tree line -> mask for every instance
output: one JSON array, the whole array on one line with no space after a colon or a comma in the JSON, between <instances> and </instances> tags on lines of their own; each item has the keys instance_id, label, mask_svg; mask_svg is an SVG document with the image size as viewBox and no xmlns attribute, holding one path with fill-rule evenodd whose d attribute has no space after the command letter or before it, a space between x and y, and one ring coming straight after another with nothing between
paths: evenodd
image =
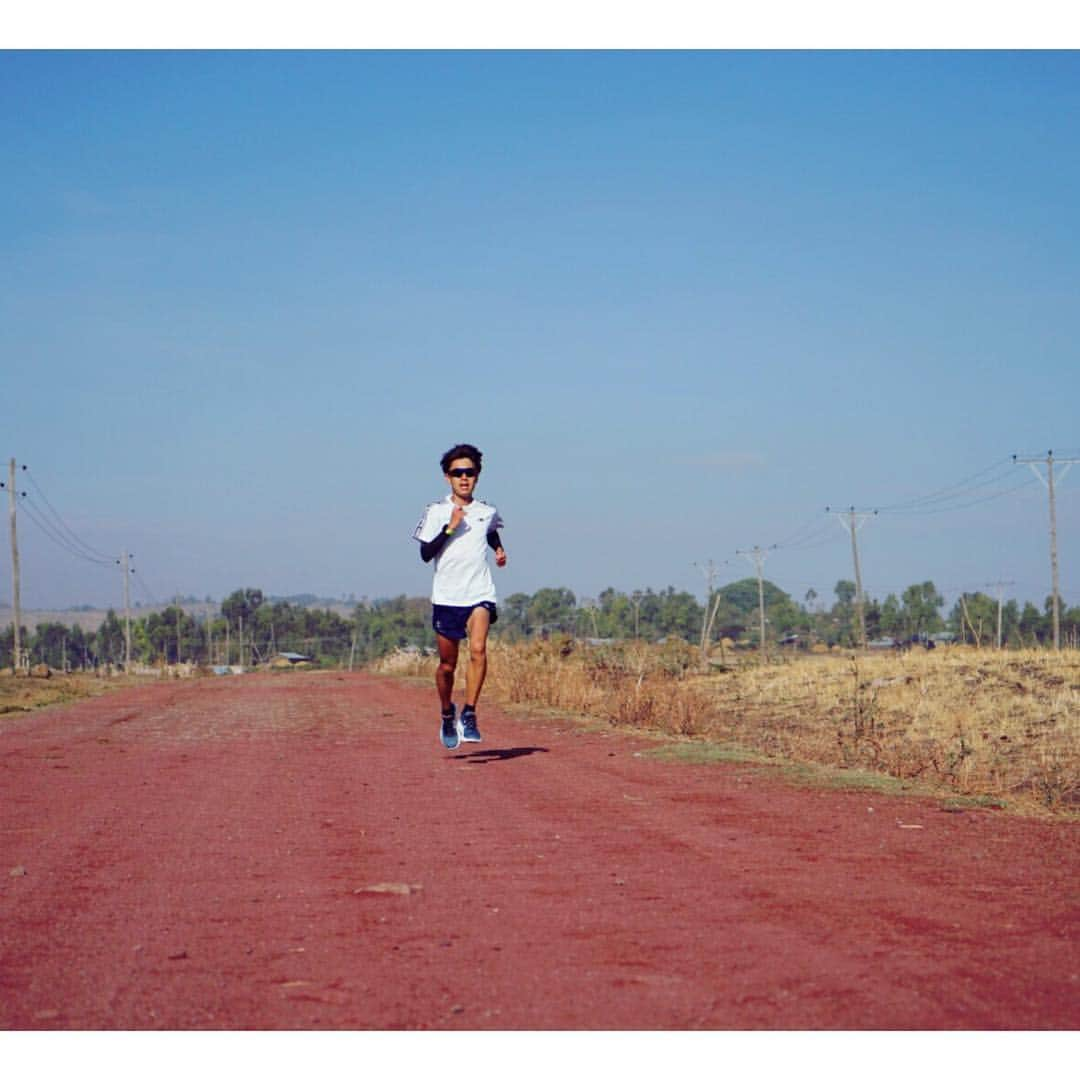
<instances>
[{"instance_id":1,"label":"tree line","mask_svg":"<svg viewBox=\"0 0 1080 1080\"><path fill-rule=\"evenodd\" d=\"M251 665L288 651L322 664L363 664L400 648L434 649L435 641L427 598L401 596L356 604L349 617L332 610L284 600L268 600L260 589L242 588L228 595L216 613L196 615L178 604L131 618L131 648L133 664ZM704 604L687 591L645 589L627 593L607 588L594 599L579 598L566 587L545 587L532 594L513 593L501 601L493 635L511 641L558 635L604 641L637 639L653 642L676 638L695 644L727 639L753 646L760 645L758 579L746 578L713 591ZM1034 603L1003 602L980 591L962 593L947 613L945 599L930 580L881 599L863 598L867 636L871 639L923 640L935 634L950 634L958 641L996 645L1000 621L1001 642L1005 647L1038 646L1052 642L1050 598L1040 612ZM764 582L766 644L856 646L860 638L854 582L839 580L829 603L811 589L798 601L769 581ZM123 666L126 653L126 621L112 609L94 632L56 622L42 622L22 642L32 662L60 670ZM1062 642L1080 646L1080 606L1061 612ZM0 666L12 666L13 630L10 626L0 633Z\"/></svg>"}]
</instances>

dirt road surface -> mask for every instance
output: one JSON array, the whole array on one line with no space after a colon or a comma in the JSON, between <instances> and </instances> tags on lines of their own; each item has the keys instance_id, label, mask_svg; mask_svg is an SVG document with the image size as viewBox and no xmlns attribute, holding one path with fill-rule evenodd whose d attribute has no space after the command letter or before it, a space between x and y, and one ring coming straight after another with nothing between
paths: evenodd
<instances>
[{"instance_id":1,"label":"dirt road surface","mask_svg":"<svg viewBox=\"0 0 1080 1080\"><path fill-rule=\"evenodd\" d=\"M0 722L0 1027L22 1029L910 1030L1075 1029L1080 1025L1080 830L1074 825L1011 818L991 810L945 812L933 801L800 789L740 765L678 765L647 753L653 743L611 731L585 731L567 720L514 717L483 708L484 743L446 752L438 743L433 691L367 675L323 673L159 683Z\"/></svg>"}]
</instances>

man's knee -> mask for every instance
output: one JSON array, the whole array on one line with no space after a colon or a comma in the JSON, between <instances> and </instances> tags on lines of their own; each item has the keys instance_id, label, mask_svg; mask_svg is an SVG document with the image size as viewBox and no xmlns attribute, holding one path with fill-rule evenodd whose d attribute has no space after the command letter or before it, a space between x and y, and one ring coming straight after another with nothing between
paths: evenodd
<instances>
[{"instance_id":1,"label":"man's knee","mask_svg":"<svg viewBox=\"0 0 1080 1080\"><path fill-rule=\"evenodd\" d=\"M470 641L469 647L470 653L470 661L479 663L486 660L487 643L485 638L484 640Z\"/></svg>"}]
</instances>

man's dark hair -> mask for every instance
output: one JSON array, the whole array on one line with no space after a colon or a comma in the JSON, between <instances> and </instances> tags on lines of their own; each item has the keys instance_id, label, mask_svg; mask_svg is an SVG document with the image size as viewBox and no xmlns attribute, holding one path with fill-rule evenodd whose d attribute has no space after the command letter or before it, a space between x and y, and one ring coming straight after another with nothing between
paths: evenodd
<instances>
[{"instance_id":1,"label":"man's dark hair","mask_svg":"<svg viewBox=\"0 0 1080 1080\"><path fill-rule=\"evenodd\" d=\"M482 468L482 453L474 446L470 444L458 444L447 451L439 461L444 475L448 473L453 461L462 458L468 458L473 462L479 475Z\"/></svg>"}]
</instances>

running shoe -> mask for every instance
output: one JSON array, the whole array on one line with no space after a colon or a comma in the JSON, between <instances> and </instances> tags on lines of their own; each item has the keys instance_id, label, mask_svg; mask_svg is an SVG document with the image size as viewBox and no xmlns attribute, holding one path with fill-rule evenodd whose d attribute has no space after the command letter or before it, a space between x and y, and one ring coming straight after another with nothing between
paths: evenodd
<instances>
[{"instance_id":1,"label":"running shoe","mask_svg":"<svg viewBox=\"0 0 1080 1080\"><path fill-rule=\"evenodd\" d=\"M451 706L450 711L442 714L440 737L444 747L451 750L457 748L459 741L459 726L456 719L455 708Z\"/></svg>"},{"instance_id":2,"label":"running shoe","mask_svg":"<svg viewBox=\"0 0 1080 1080\"><path fill-rule=\"evenodd\" d=\"M461 740L467 742L482 742L482 737L478 729L476 715L473 709L467 707L462 711L461 720Z\"/></svg>"}]
</instances>

